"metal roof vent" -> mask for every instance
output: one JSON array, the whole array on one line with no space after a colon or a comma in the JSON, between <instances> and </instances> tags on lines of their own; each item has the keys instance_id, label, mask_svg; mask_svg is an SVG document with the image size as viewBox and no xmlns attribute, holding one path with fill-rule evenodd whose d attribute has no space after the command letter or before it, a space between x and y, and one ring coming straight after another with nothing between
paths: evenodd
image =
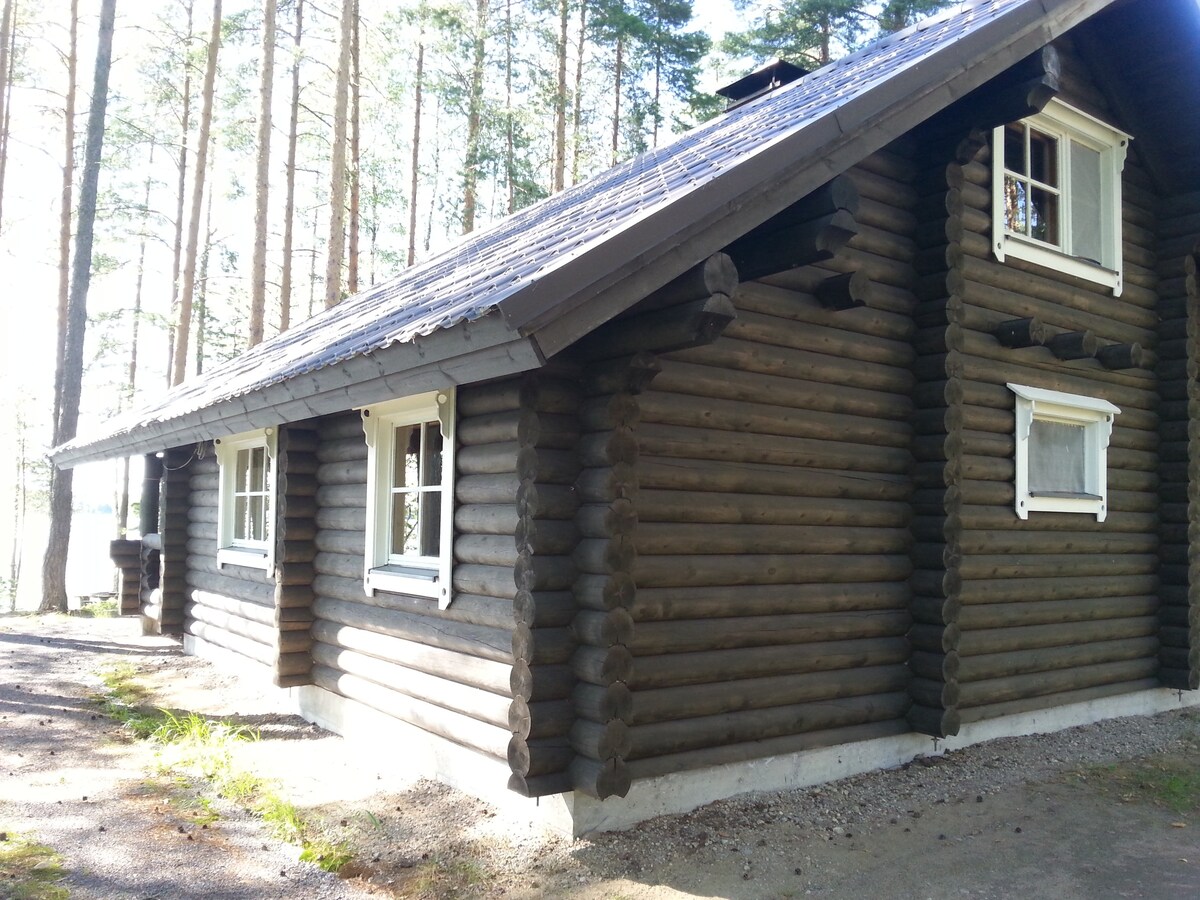
<instances>
[{"instance_id":1,"label":"metal roof vent","mask_svg":"<svg viewBox=\"0 0 1200 900\"><path fill-rule=\"evenodd\" d=\"M717 94L727 99L726 110L727 111L794 81L808 74L807 70L781 59L774 59L759 69L724 87L717 90Z\"/></svg>"}]
</instances>

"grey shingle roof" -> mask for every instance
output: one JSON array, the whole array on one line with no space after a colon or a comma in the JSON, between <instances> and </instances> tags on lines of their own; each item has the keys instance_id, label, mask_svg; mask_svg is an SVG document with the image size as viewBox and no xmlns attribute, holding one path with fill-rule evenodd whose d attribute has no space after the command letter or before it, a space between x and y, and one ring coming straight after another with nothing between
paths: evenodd
<instances>
[{"instance_id":1,"label":"grey shingle roof","mask_svg":"<svg viewBox=\"0 0 1200 900\"><path fill-rule=\"evenodd\" d=\"M410 268L391 281L358 294L153 401L56 451L56 461L64 464L168 445L174 420L203 421L212 434L223 433L221 405L328 368L480 318L498 310L508 330L523 337L575 308L571 292L658 240L671 241L673 208L690 197L710 211L732 202L743 188L799 161L786 158L790 141L809 130L840 138L871 127L870 112L846 112L858 99L912 85L925 95L995 48L978 42L970 54L954 54L954 47L989 30L1008 36L1028 34L1058 9L1083 18L1108 4L1097 0L985 0L963 3L930 20L885 39L684 134L669 145L648 152L474 234L434 258ZM821 181L837 173L824 171Z\"/></svg>"}]
</instances>

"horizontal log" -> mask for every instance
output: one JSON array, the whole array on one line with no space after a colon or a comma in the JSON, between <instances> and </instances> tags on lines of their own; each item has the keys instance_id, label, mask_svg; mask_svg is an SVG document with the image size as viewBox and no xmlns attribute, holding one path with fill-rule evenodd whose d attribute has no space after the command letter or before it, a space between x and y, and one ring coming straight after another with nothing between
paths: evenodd
<instances>
[{"instance_id":1,"label":"horizontal log","mask_svg":"<svg viewBox=\"0 0 1200 900\"><path fill-rule=\"evenodd\" d=\"M266 623L241 617L234 612L230 612L216 607L211 607L198 602L193 602L184 607L189 620L202 623L212 630L218 630L237 637L255 641L271 651L278 651L280 633L273 627L273 623ZM307 649L308 640L306 635L299 635L305 642L305 646L294 649Z\"/></svg>"},{"instance_id":2,"label":"horizontal log","mask_svg":"<svg viewBox=\"0 0 1200 900\"><path fill-rule=\"evenodd\" d=\"M913 331L910 317L875 308L854 309L847 315L821 308L812 295L825 276L820 273L815 273L808 293L797 289L759 282L745 282L739 287L736 298L740 317L747 312L760 314L787 322L815 327L828 338L845 340L846 336L859 335L868 339L868 347L877 340L888 342L908 342Z\"/></svg>"},{"instance_id":3,"label":"horizontal log","mask_svg":"<svg viewBox=\"0 0 1200 900\"><path fill-rule=\"evenodd\" d=\"M534 739L526 739L514 734L510 739L506 749L507 760L513 773L522 777L537 777L565 771L570 764L575 755L565 735Z\"/></svg>"},{"instance_id":4,"label":"horizontal log","mask_svg":"<svg viewBox=\"0 0 1200 900\"><path fill-rule=\"evenodd\" d=\"M1161 686L1156 678L1144 677L1131 680L1100 684L1082 688L1058 691L1002 702L992 703L960 709L959 714L965 724L1005 716L1093 701L1119 695L1154 689Z\"/></svg>"},{"instance_id":5,"label":"horizontal log","mask_svg":"<svg viewBox=\"0 0 1200 900\"><path fill-rule=\"evenodd\" d=\"M907 395L913 384L912 374L906 367L865 361L785 346L771 346L760 342L724 337L713 345L698 347L677 355L678 359L691 363L828 384Z\"/></svg>"},{"instance_id":6,"label":"horizontal log","mask_svg":"<svg viewBox=\"0 0 1200 900\"><path fill-rule=\"evenodd\" d=\"M268 627L274 627L276 611L273 606L260 600L256 601L227 595L217 592L197 588L190 591L188 596L193 604L256 623ZM190 577L189 584L194 584Z\"/></svg>"},{"instance_id":7,"label":"horizontal log","mask_svg":"<svg viewBox=\"0 0 1200 900\"><path fill-rule=\"evenodd\" d=\"M789 464L750 462L735 462L719 459L670 459L641 459L637 468L637 478L642 489L691 490L733 494L737 493L905 502L909 498L910 486L906 474L864 471L848 472L831 469L808 468L801 471Z\"/></svg>"},{"instance_id":8,"label":"horizontal log","mask_svg":"<svg viewBox=\"0 0 1200 900\"><path fill-rule=\"evenodd\" d=\"M807 323L805 328L795 328L787 318L750 311L741 311L736 321L730 324L725 333L725 338L768 347L779 347L894 367L908 367L916 356L909 341L907 328L902 338L891 338L861 334L847 330L841 326L842 319L835 319L828 326ZM814 290L819 294L831 280L846 278L851 276L833 276L818 283ZM662 375L655 381L655 388L662 389ZM664 373L669 373L671 364L664 367Z\"/></svg>"},{"instance_id":9,"label":"horizontal log","mask_svg":"<svg viewBox=\"0 0 1200 900\"><path fill-rule=\"evenodd\" d=\"M728 618L678 619L661 622L640 622L629 640L625 641L638 658L662 654L673 654L758 646L766 646L898 635L907 630L910 620L906 609L820 613L801 613L773 616L743 616L734 611Z\"/></svg>"},{"instance_id":10,"label":"horizontal log","mask_svg":"<svg viewBox=\"0 0 1200 900\"><path fill-rule=\"evenodd\" d=\"M805 584L837 579L841 577L874 580L906 579L913 569L908 557L902 552L894 555L873 553L869 555L847 553L828 555L804 554L711 555L707 556L682 555L642 556L634 563L633 576L639 588L769 584Z\"/></svg>"},{"instance_id":11,"label":"horizontal log","mask_svg":"<svg viewBox=\"0 0 1200 900\"><path fill-rule=\"evenodd\" d=\"M274 667L277 661L277 650L259 641L240 635L218 626L194 618L187 621L184 631L208 643L232 652L268 667ZM163 622L163 627L167 626L168 622Z\"/></svg>"},{"instance_id":12,"label":"horizontal log","mask_svg":"<svg viewBox=\"0 0 1200 900\"><path fill-rule=\"evenodd\" d=\"M647 622L743 616L763 616L901 609L907 604L909 590L899 573L910 564L897 560L894 572L898 577L868 583L825 581L809 584L747 585L732 593L725 587L638 588L630 610L638 622ZM600 603L592 591L579 592L580 601L592 608L611 608ZM848 578L858 577L858 571L842 571L841 576Z\"/></svg>"},{"instance_id":13,"label":"horizontal log","mask_svg":"<svg viewBox=\"0 0 1200 900\"><path fill-rule=\"evenodd\" d=\"M274 606L274 586L265 582L250 582L227 574L223 574L224 570L216 571L214 566L212 571L191 568L187 574L187 584L201 592L212 595L214 605L217 597L229 598L232 602L250 604L269 610Z\"/></svg>"},{"instance_id":14,"label":"horizontal log","mask_svg":"<svg viewBox=\"0 0 1200 900\"><path fill-rule=\"evenodd\" d=\"M382 633L317 619L312 626L312 635L315 640L336 649L351 650L404 668L475 689L507 697L511 695L510 668L508 664L398 638Z\"/></svg>"},{"instance_id":15,"label":"horizontal log","mask_svg":"<svg viewBox=\"0 0 1200 900\"><path fill-rule=\"evenodd\" d=\"M1156 634L1131 638L1094 641L1072 645L1023 649L962 657L960 678L963 683L1078 667L1088 667L1124 660L1156 658L1159 650L1159 642Z\"/></svg>"},{"instance_id":16,"label":"horizontal log","mask_svg":"<svg viewBox=\"0 0 1200 900\"><path fill-rule=\"evenodd\" d=\"M726 253L716 253L702 261L651 294L647 299L647 305L654 307L668 307L691 301L707 298L715 294L732 296L738 285L739 273L732 258Z\"/></svg>"},{"instance_id":17,"label":"horizontal log","mask_svg":"<svg viewBox=\"0 0 1200 900\"><path fill-rule=\"evenodd\" d=\"M961 727L961 718L957 709L948 709L934 708L915 704L907 711L907 721L913 731L935 737L944 737L957 735Z\"/></svg>"},{"instance_id":18,"label":"horizontal log","mask_svg":"<svg viewBox=\"0 0 1200 900\"><path fill-rule=\"evenodd\" d=\"M640 454L657 457L720 460L730 462L787 465L848 471L882 472L892 474L905 474L912 462L907 447L874 446L847 442L798 437L741 433L704 428L669 425L643 424L636 433Z\"/></svg>"},{"instance_id":19,"label":"horizontal log","mask_svg":"<svg viewBox=\"0 0 1200 900\"><path fill-rule=\"evenodd\" d=\"M410 697L355 675L340 672L317 664L312 671L313 683L329 691L356 701L382 713L494 759L501 760L507 759L507 748L511 735L506 726L501 728L416 698Z\"/></svg>"},{"instance_id":20,"label":"horizontal log","mask_svg":"<svg viewBox=\"0 0 1200 900\"><path fill-rule=\"evenodd\" d=\"M715 340L736 316L736 309L726 294L715 294L708 297L624 318L609 328L602 328L580 342L574 351L587 359L608 359L627 356L645 351L660 353L707 344Z\"/></svg>"},{"instance_id":21,"label":"horizontal log","mask_svg":"<svg viewBox=\"0 0 1200 900\"><path fill-rule=\"evenodd\" d=\"M531 629L523 625L518 625L512 633L511 642L513 657L524 661L533 668L542 665L566 664L577 644L575 634L567 627Z\"/></svg>"},{"instance_id":22,"label":"horizontal log","mask_svg":"<svg viewBox=\"0 0 1200 900\"><path fill-rule=\"evenodd\" d=\"M635 695L644 690L710 683L719 684L744 679L899 664L906 660L909 651L903 636L908 618L896 616L873 625L865 623L851 639L717 650L638 657L636 666L625 680ZM591 683L606 683L588 677Z\"/></svg>"},{"instance_id":23,"label":"horizontal log","mask_svg":"<svg viewBox=\"0 0 1200 900\"><path fill-rule=\"evenodd\" d=\"M960 705L964 710L971 707L991 705L1013 700L1025 700L1033 696L1072 691L1104 684L1136 681L1154 677L1159 665L1157 657L1094 663L1079 667L1053 671L1014 675L980 681L962 682Z\"/></svg>"},{"instance_id":24,"label":"horizontal log","mask_svg":"<svg viewBox=\"0 0 1200 900\"><path fill-rule=\"evenodd\" d=\"M573 591L540 591L534 592L522 590L517 592L512 604L512 615L515 623L531 628L540 628L569 625L577 613L578 609Z\"/></svg>"},{"instance_id":25,"label":"horizontal log","mask_svg":"<svg viewBox=\"0 0 1200 900\"><path fill-rule=\"evenodd\" d=\"M627 757L629 761L750 740L759 740L806 731L817 731L903 716L911 702L907 692L897 692L796 704L768 709L758 709L630 727L632 748Z\"/></svg>"},{"instance_id":26,"label":"horizontal log","mask_svg":"<svg viewBox=\"0 0 1200 900\"><path fill-rule=\"evenodd\" d=\"M904 689L910 677L902 663L884 666L764 677L636 691L633 696L633 708L627 720L634 726L753 710L765 710L818 701L888 693Z\"/></svg>"},{"instance_id":27,"label":"horizontal log","mask_svg":"<svg viewBox=\"0 0 1200 900\"><path fill-rule=\"evenodd\" d=\"M959 593L965 602L1039 602L1054 600L1154 594L1159 581L1155 574L1134 574L1130 575L1110 574L1099 578L1081 578L1077 576L981 579L959 581Z\"/></svg>"},{"instance_id":28,"label":"horizontal log","mask_svg":"<svg viewBox=\"0 0 1200 900\"><path fill-rule=\"evenodd\" d=\"M641 397L642 422L676 426L704 427L737 432L790 436L895 447L904 447L910 439L911 429L907 423L889 420L782 406L766 403L662 393L651 389Z\"/></svg>"},{"instance_id":29,"label":"horizontal log","mask_svg":"<svg viewBox=\"0 0 1200 900\"><path fill-rule=\"evenodd\" d=\"M366 630L375 631L445 650L452 650L467 656L512 664L511 636L503 630L456 622L443 619L318 597L314 602L313 611L318 618Z\"/></svg>"},{"instance_id":30,"label":"horizontal log","mask_svg":"<svg viewBox=\"0 0 1200 900\"><path fill-rule=\"evenodd\" d=\"M633 657L629 650L621 644L602 648L581 646L576 649L570 663L571 669L579 679L585 682L606 687L618 682L627 682L633 671Z\"/></svg>"},{"instance_id":31,"label":"horizontal log","mask_svg":"<svg viewBox=\"0 0 1200 900\"><path fill-rule=\"evenodd\" d=\"M621 719L613 719L603 723L592 722L584 719L577 719L570 729L569 738L572 748L582 757L598 760L624 757L630 750L629 728Z\"/></svg>"},{"instance_id":32,"label":"horizontal log","mask_svg":"<svg viewBox=\"0 0 1200 900\"><path fill-rule=\"evenodd\" d=\"M1055 625L1067 623L1129 618L1156 614L1158 607L1157 598L1152 596L1140 597L1127 597L1084 598L1033 603L989 604L963 605L957 617L964 634L960 652L965 641L970 646L967 635L975 630L1041 625Z\"/></svg>"},{"instance_id":33,"label":"horizontal log","mask_svg":"<svg viewBox=\"0 0 1200 900\"><path fill-rule=\"evenodd\" d=\"M907 528L862 527L817 525L749 524L724 524L717 527L707 524L691 524L683 522L640 522L632 543L639 557L648 555L737 554L754 555L800 553L819 554L904 552L912 541Z\"/></svg>"},{"instance_id":34,"label":"horizontal log","mask_svg":"<svg viewBox=\"0 0 1200 900\"><path fill-rule=\"evenodd\" d=\"M833 498L829 497L813 498L778 495L691 490L643 490L639 491L632 505L638 520L643 523L664 522L717 523L756 525L802 525L878 527L904 527L908 522L911 514L909 505L897 502Z\"/></svg>"},{"instance_id":35,"label":"horizontal log","mask_svg":"<svg viewBox=\"0 0 1200 900\"><path fill-rule=\"evenodd\" d=\"M508 728L510 698L504 694L493 693L449 679L436 676L353 650L338 648L325 643L317 643L312 650L314 664L322 666L334 671L359 677L396 693L499 727Z\"/></svg>"},{"instance_id":36,"label":"horizontal log","mask_svg":"<svg viewBox=\"0 0 1200 900\"><path fill-rule=\"evenodd\" d=\"M775 220L770 220L744 237L734 242L728 249L742 280L752 280L832 258L859 229L852 212L845 210L838 210L805 222L784 224Z\"/></svg>"}]
</instances>

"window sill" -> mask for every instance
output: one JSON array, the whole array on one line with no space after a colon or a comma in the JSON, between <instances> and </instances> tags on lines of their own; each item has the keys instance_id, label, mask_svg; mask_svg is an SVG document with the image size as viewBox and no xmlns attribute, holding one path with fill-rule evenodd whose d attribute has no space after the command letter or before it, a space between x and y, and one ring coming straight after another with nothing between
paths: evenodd
<instances>
[{"instance_id":1,"label":"window sill","mask_svg":"<svg viewBox=\"0 0 1200 900\"><path fill-rule=\"evenodd\" d=\"M268 571L271 567L271 561L266 550L234 547L218 548L217 555L217 562L219 567L231 565Z\"/></svg>"},{"instance_id":2,"label":"window sill","mask_svg":"<svg viewBox=\"0 0 1200 900\"><path fill-rule=\"evenodd\" d=\"M377 590L423 597L441 598L441 586L437 569L412 566L386 565L369 569L366 574L365 585L367 594L372 595Z\"/></svg>"},{"instance_id":3,"label":"window sill","mask_svg":"<svg viewBox=\"0 0 1200 900\"><path fill-rule=\"evenodd\" d=\"M1003 243L995 247L997 259L1002 262L1009 257L1042 266L1110 289L1114 297L1122 295L1122 273L1090 260L1069 255L1049 245L1045 245L1019 235L1005 233Z\"/></svg>"}]
</instances>

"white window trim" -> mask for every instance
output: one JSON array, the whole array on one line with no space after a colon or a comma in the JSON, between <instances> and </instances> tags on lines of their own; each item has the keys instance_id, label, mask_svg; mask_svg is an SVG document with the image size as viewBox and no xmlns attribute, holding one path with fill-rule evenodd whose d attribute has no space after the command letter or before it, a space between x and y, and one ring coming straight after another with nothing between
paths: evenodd
<instances>
[{"instance_id":1,"label":"white window trim","mask_svg":"<svg viewBox=\"0 0 1200 900\"><path fill-rule=\"evenodd\" d=\"M1115 416L1121 412L1119 408L1103 399L1009 383L1007 387L1016 395L1015 474L1015 510L1019 518L1027 519L1031 511L1073 512L1096 515L1096 521L1104 521L1107 514L1107 452ZM1032 424L1035 419L1083 426L1085 430L1085 491L1092 496L1083 498L1037 496L1029 491L1029 446Z\"/></svg>"},{"instance_id":2,"label":"white window trim","mask_svg":"<svg viewBox=\"0 0 1200 900\"><path fill-rule=\"evenodd\" d=\"M277 436L275 428L266 428L214 440L214 445L219 467L217 566L235 565L269 571L273 569L275 546L275 519L277 510L276 475ZM262 541L247 541L234 538L234 498L237 454L241 449L265 447L268 467L266 481L270 495L269 511L266 520L266 539Z\"/></svg>"},{"instance_id":3,"label":"white window trim","mask_svg":"<svg viewBox=\"0 0 1200 900\"><path fill-rule=\"evenodd\" d=\"M1123 288L1122 206L1121 177L1131 136L1086 113L1057 100L1051 100L1041 113L1022 120L1026 124L1060 139L1060 148L1065 137L1102 153L1101 168L1106 255L1103 265L1066 253L1059 247L1007 230L1004 211L1004 125L998 127L993 131L992 213L993 252L1001 263L1009 256L1059 271L1110 288L1114 296L1120 296ZM1069 201L1070 153L1062 153L1059 161L1060 183L1064 200L1060 205L1063 234L1069 234L1071 213Z\"/></svg>"},{"instance_id":4,"label":"white window trim","mask_svg":"<svg viewBox=\"0 0 1200 900\"><path fill-rule=\"evenodd\" d=\"M366 531L364 563L364 590L371 597L378 590L435 598L443 610L449 606L452 598L453 526L455 451L455 393L453 388L401 398L360 409L368 451ZM439 420L443 437L440 554L438 558L419 557L397 561L390 558L390 491L395 427Z\"/></svg>"}]
</instances>

